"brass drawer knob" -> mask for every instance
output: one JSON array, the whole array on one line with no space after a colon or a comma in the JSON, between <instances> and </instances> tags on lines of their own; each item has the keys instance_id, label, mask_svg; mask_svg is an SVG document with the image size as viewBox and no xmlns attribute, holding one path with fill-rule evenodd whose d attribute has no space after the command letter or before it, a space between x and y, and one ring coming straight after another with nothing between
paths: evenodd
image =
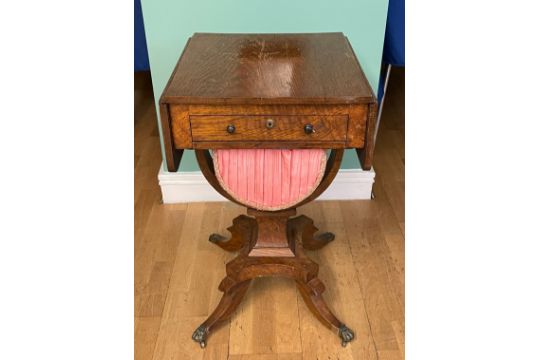
<instances>
[{"instance_id":1,"label":"brass drawer knob","mask_svg":"<svg viewBox=\"0 0 540 360\"><path fill-rule=\"evenodd\" d=\"M227 126L227 129L226 129L229 134L233 134L235 131L235 126L231 124Z\"/></svg>"},{"instance_id":2,"label":"brass drawer knob","mask_svg":"<svg viewBox=\"0 0 540 360\"><path fill-rule=\"evenodd\" d=\"M274 127L274 120L272 119L267 119L266 122L266 128L269 129L270 129Z\"/></svg>"},{"instance_id":3,"label":"brass drawer knob","mask_svg":"<svg viewBox=\"0 0 540 360\"><path fill-rule=\"evenodd\" d=\"M304 127L304 132L309 135L310 133L311 135L314 131L313 125L311 124L306 124Z\"/></svg>"}]
</instances>

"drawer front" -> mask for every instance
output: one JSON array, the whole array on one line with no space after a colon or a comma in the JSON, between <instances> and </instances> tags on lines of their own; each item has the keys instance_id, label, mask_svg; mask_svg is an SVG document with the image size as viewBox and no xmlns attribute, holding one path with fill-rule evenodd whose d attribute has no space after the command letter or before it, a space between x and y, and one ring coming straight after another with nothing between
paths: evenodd
<instances>
[{"instance_id":1,"label":"drawer front","mask_svg":"<svg viewBox=\"0 0 540 360\"><path fill-rule=\"evenodd\" d=\"M193 142L228 141L281 141L322 142L326 141L333 142L345 142L347 137L348 115L319 116L315 115L274 115L264 116L260 115L252 116L217 115L191 115L190 120Z\"/></svg>"}]
</instances>

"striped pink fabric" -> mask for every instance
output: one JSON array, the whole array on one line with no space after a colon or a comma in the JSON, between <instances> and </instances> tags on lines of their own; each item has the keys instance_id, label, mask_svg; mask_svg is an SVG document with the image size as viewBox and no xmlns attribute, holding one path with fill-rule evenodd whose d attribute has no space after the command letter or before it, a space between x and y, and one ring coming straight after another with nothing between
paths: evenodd
<instances>
[{"instance_id":1,"label":"striped pink fabric","mask_svg":"<svg viewBox=\"0 0 540 360\"><path fill-rule=\"evenodd\" d=\"M326 162L326 152L321 149L226 149L226 150L213 150L213 160L217 178L223 188L235 199L249 207L261 210L278 210L293 206L309 196L319 184L324 173Z\"/></svg>"}]
</instances>

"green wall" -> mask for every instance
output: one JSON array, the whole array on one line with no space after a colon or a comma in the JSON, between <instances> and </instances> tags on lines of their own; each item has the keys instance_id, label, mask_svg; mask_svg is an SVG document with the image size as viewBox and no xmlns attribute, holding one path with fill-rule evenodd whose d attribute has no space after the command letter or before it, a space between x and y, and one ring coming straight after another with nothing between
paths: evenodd
<instances>
[{"instance_id":1,"label":"green wall","mask_svg":"<svg viewBox=\"0 0 540 360\"><path fill-rule=\"evenodd\" d=\"M256 33L332 32L343 32L349 39L359 59L373 89L377 89L386 20L388 0L328 0L324 1L302 0L141 0L156 104L165 86L182 50L191 34L195 32ZM186 151L182 160L179 171L194 171L198 168L192 151ZM341 168L359 168L359 163L353 150L347 150Z\"/></svg>"}]
</instances>

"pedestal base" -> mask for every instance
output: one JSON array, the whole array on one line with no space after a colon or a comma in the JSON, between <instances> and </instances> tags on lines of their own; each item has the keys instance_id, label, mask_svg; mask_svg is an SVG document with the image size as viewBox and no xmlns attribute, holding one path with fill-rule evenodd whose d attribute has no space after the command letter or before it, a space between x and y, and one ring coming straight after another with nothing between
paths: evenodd
<instances>
[{"instance_id":1,"label":"pedestal base","mask_svg":"<svg viewBox=\"0 0 540 360\"><path fill-rule=\"evenodd\" d=\"M303 215L295 218L289 218L296 213L294 209L275 212L262 212L249 209L248 214L255 217L241 215L233 220L233 224L228 230L232 233L229 239L217 234L212 234L209 240L227 251L240 251L240 254L226 265L226 276L219 285L219 290L224 293L220 302L209 318L194 331L192 338L204 349L208 336L217 325L231 316L241 302L252 280L257 277L266 276L280 276L293 279L309 309L326 327L336 329L343 346L354 339L354 333L334 315L321 296L325 289L324 285L318 277L319 265L305 255L304 249L313 250L320 249L334 239L333 233L314 234L317 230L311 219Z\"/></svg>"}]
</instances>

